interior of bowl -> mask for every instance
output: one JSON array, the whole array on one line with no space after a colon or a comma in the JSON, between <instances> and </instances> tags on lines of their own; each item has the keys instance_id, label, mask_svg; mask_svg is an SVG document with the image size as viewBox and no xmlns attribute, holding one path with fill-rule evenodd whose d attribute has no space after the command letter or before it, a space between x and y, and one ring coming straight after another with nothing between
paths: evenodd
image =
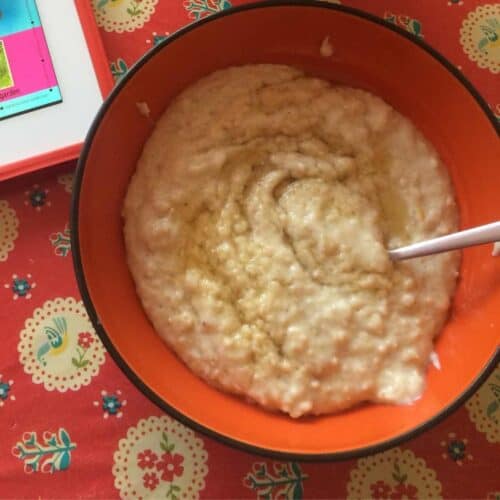
<instances>
[{"instance_id":1,"label":"interior of bowl","mask_svg":"<svg viewBox=\"0 0 500 500\"><path fill-rule=\"evenodd\" d=\"M449 169L459 201L462 227L489 222L498 218L498 137L494 127L475 97L436 57L399 33L353 11L323 4L307 5L268 5L241 9L230 14L215 17L180 32L143 59L124 80L105 105L91 130L78 172L73 210L74 254L81 291L98 332L118 362L147 395L188 423L239 445L288 455L331 458L363 453L392 443L422 428L454 404L484 372L497 348L500 328L500 259L493 259L489 245L464 251L460 281L449 322L435 344L442 369L429 368L427 387L421 399L409 406L367 405L335 415L295 420L280 414L272 414L235 397L219 392L197 378L177 359L156 334L141 308L126 262L122 235L121 204L142 147L156 120L176 94L193 81L217 69L233 65L262 62L293 64L316 76L373 91L411 119L438 150ZM324 37L329 35L335 53L329 58L321 57L319 48ZM146 101L152 113L149 119L138 112L137 103Z\"/></svg>"}]
</instances>

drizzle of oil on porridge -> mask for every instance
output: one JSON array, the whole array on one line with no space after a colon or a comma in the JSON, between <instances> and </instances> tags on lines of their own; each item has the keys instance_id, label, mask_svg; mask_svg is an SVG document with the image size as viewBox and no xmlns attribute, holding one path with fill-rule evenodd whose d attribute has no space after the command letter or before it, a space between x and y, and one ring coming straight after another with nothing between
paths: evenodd
<instances>
[{"instance_id":1,"label":"drizzle of oil on porridge","mask_svg":"<svg viewBox=\"0 0 500 500\"><path fill-rule=\"evenodd\" d=\"M195 373L218 388L244 396L269 409L280 410L294 417L338 411L363 401L409 403L422 393L433 340L445 321L456 283L459 255L451 253L403 262L391 262L385 249L456 231L458 214L449 177L434 149L409 121L376 96L360 90L336 86L287 66L251 65L220 70L194 84L177 97L158 122L143 151L127 193L123 209L125 238L128 261L143 307L159 334Z\"/></svg>"}]
</instances>

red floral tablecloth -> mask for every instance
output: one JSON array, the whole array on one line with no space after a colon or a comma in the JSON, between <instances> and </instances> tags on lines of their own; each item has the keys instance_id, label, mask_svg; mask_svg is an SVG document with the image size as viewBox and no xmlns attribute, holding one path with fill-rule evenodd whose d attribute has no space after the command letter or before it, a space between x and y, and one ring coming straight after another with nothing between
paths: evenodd
<instances>
[{"instance_id":1,"label":"red floral tablecloth","mask_svg":"<svg viewBox=\"0 0 500 500\"><path fill-rule=\"evenodd\" d=\"M499 449L500 433L500 371L499 367L469 401L445 421L419 437L383 453L361 459L334 463L281 463L231 449L186 428L155 407L122 374L97 338L80 300L72 268L68 222L73 162L0 184L0 496L4 498L188 498L483 498L500 499ZM476 85L500 120L500 3L469 0L343 0L344 4L365 9L420 36L443 53ZM118 80L141 54L185 23L243 2L239 0L92 0L113 75ZM116 292L111 281L108 293Z\"/></svg>"}]
</instances>

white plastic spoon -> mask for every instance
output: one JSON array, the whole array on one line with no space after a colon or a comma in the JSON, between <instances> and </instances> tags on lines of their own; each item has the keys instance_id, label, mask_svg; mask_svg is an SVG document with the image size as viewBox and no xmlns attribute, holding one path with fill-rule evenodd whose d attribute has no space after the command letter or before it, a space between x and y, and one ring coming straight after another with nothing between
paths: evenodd
<instances>
[{"instance_id":1,"label":"white plastic spoon","mask_svg":"<svg viewBox=\"0 0 500 500\"><path fill-rule=\"evenodd\" d=\"M425 256L457 249L478 245L500 241L500 221L491 223L443 236L402 247L388 251L390 258L396 261Z\"/></svg>"}]
</instances>

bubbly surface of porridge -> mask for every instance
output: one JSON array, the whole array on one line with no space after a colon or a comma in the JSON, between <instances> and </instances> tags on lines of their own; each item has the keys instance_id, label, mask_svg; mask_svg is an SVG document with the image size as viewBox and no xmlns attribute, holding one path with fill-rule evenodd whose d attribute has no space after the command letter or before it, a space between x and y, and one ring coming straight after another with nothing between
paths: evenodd
<instances>
[{"instance_id":1,"label":"bubbly surface of porridge","mask_svg":"<svg viewBox=\"0 0 500 500\"><path fill-rule=\"evenodd\" d=\"M246 397L267 408L282 410L294 417L338 411L363 401L410 403L422 393L435 334L442 328L456 284L459 256L455 252L393 264L385 250L457 230L458 212L448 175L435 152L413 125L378 97L360 90L336 86L287 66L253 65L220 70L194 84L177 97L159 120L144 149L126 196L123 212L128 263L144 308L158 333L192 371L216 387Z\"/></svg>"}]
</instances>

